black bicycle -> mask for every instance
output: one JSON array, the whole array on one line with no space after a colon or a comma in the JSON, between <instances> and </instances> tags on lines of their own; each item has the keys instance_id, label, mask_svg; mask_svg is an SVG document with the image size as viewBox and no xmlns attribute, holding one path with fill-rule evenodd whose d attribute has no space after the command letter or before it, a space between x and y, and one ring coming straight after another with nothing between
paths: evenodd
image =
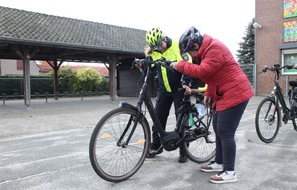
<instances>
[{"instance_id":1,"label":"black bicycle","mask_svg":"<svg viewBox=\"0 0 297 190\"><path fill-rule=\"evenodd\" d=\"M271 143L276 137L279 131L282 121L286 124L291 120L295 131L297 131L296 123L297 113L297 81L289 81L289 84L291 87L288 94L289 100L289 105L288 107L284 97L283 92L279 84L280 73L282 69L292 69L294 65L285 65L281 67L279 64L276 64L272 67L266 67L258 74L267 72L268 71L272 71L274 74L274 88L270 96L267 97L262 100L259 105L256 112L255 123L257 134L261 141L267 143Z\"/></svg>"},{"instance_id":2,"label":"black bicycle","mask_svg":"<svg viewBox=\"0 0 297 190\"><path fill-rule=\"evenodd\" d=\"M146 115L147 110L160 136L163 148L168 151L173 151L180 147L188 158L194 162L199 163L208 161L215 156L215 136L210 127L212 119L212 111L211 107L206 107L206 113L202 115L198 113L196 107L198 103L203 103L203 94L193 89L192 95L196 95L196 103L191 103L191 97L187 95L184 96L178 115L176 126L174 131L164 131L156 114L151 100L147 92L148 86L148 80L152 74L151 69L151 64L158 64L171 69L169 66L170 63L164 59L160 59L153 61L149 56L145 59L135 59L133 64L138 65L140 64L144 65L140 69L144 77L144 81L139 94L137 105L135 106L125 102L122 102L119 108L112 110L102 117L96 126L92 134L89 146L89 153L91 164L95 172L103 179L112 182L120 182L129 178L139 170L143 163L148 153L151 136L150 126ZM143 102L145 105L143 110Z\"/></svg>"}]
</instances>

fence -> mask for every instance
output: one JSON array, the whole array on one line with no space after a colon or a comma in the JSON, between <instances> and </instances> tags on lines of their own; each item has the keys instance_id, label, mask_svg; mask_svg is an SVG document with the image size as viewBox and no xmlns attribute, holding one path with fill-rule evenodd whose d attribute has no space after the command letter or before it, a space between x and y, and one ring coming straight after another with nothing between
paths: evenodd
<instances>
[{"instance_id":1,"label":"fence","mask_svg":"<svg viewBox=\"0 0 297 190\"><path fill-rule=\"evenodd\" d=\"M36 93L32 95L31 94L31 98L37 98L41 99L44 98L47 104L48 101L48 98L53 98L58 99L64 97L80 97L82 102L84 97L94 96L107 95L110 93L108 92L100 92L90 93L80 92L82 93L72 94L67 94L55 93L57 94L44 93L42 94ZM2 93L2 95L0 95L0 100L1 98L4 106L7 100L19 99L24 98L24 95L15 94L13 95L7 95L6 93Z\"/></svg>"},{"instance_id":2,"label":"fence","mask_svg":"<svg viewBox=\"0 0 297 190\"><path fill-rule=\"evenodd\" d=\"M240 65L240 66L243 71L247 76L252 86L254 85L254 64L247 64L243 65Z\"/></svg>"}]
</instances>

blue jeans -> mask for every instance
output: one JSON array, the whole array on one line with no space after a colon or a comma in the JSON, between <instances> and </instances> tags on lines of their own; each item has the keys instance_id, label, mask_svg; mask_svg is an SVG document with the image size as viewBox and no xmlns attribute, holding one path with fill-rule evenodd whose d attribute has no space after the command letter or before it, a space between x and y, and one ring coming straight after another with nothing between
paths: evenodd
<instances>
[{"instance_id":1,"label":"blue jeans","mask_svg":"<svg viewBox=\"0 0 297 190\"><path fill-rule=\"evenodd\" d=\"M245 109L248 103L248 101L246 101L236 106L220 112L215 112L213 116L213 125L216 136L216 155L215 162L219 164L223 164L225 172L226 171L234 171L234 168L236 156L236 150L235 133Z\"/></svg>"}]
</instances>

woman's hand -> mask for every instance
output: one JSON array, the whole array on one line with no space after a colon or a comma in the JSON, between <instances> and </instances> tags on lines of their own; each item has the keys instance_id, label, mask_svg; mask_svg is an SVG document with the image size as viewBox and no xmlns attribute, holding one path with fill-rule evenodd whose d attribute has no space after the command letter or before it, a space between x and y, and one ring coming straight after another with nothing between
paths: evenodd
<instances>
[{"instance_id":1,"label":"woman's hand","mask_svg":"<svg viewBox=\"0 0 297 190\"><path fill-rule=\"evenodd\" d=\"M191 95L192 91L191 88L186 85L184 85L182 86L184 90L184 94L187 95Z\"/></svg>"},{"instance_id":2,"label":"woman's hand","mask_svg":"<svg viewBox=\"0 0 297 190\"><path fill-rule=\"evenodd\" d=\"M172 62L170 65L170 67L176 70L177 70L178 62Z\"/></svg>"},{"instance_id":3,"label":"woman's hand","mask_svg":"<svg viewBox=\"0 0 297 190\"><path fill-rule=\"evenodd\" d=\"M204 102L205 106L209 106L211 99L209 96L204 96Z\"/></svg>"}]
</instances>

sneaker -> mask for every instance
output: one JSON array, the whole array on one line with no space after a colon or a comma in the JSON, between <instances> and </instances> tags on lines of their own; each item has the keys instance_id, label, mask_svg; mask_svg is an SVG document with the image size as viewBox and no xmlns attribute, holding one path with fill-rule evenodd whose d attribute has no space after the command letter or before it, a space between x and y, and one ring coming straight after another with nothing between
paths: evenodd
<instances>
[{"instance_id":1,"label":"sneaker","mask_svg":"<svg viewBox=\"0 0 297 190\"><path fill-rule=\"evenodd\" d=\"M237 177L235 173L235 171L233 175L232 174L228 174L228 172L227 171L223 171L215 175L209 177L210 182L218 184L226 183L237 182Z\"/></svg>"},{"instance_id":2,"label":"sneaker","mask_svg":"<svg viewBox=\"0 0 297 190\"><path fill-rule=\"evenodd\" d=\"M211 163L205 166L201 166L201 170L205 172L218 172L223 171L223 166L222 164L218 164L214 161L211 161L213 162L209 162Z\"/></svg>"},{"instance_id":3,"label":"sneaker","mask_svg":"<svg viewBox=\"0 0 297 190\"><path fill-rule=\"evenodd\" d=\"M149 149L147 154L146 157L147 158L152 158L159 154L161 154L163 151L163 147L160 147L160 148L156 150L157 149L150 149L152 148Z\"/></svg>"}]
</instances>

